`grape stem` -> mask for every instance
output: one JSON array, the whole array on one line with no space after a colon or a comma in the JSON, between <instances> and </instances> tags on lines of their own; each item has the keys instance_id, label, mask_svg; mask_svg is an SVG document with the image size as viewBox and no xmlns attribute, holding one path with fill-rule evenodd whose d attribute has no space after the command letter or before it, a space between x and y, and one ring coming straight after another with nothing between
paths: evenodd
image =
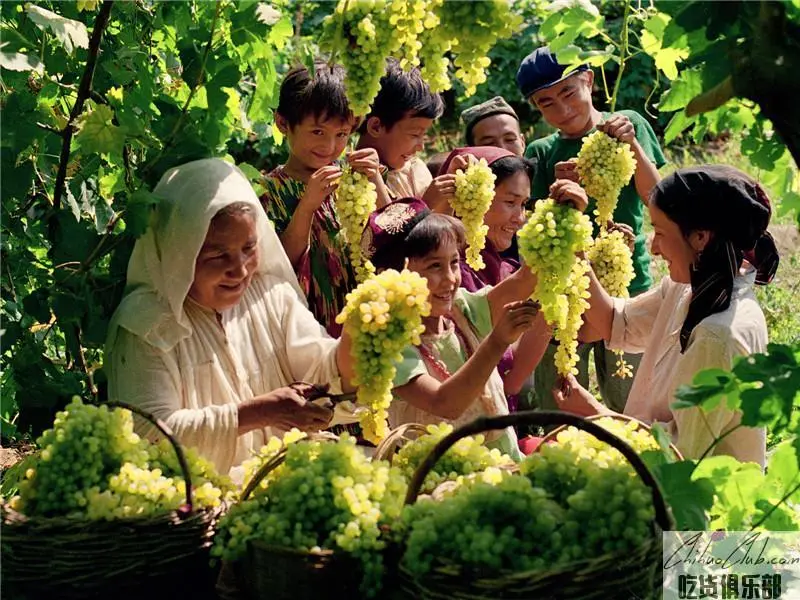
<instances>
[{"instance_id":1,"label":"grape stem","mask_svg":"<svg viewBox=\"0 0 800 600\"><path fill-rule=\"evenodd\" d=\"M629 52L629 45L628 41L629 35L629 18L631 7L631 3L626 1L622 21L622 28L620 36L620 56L619 69L615 83L614 88L609 107L610 112L614 112L622 78Z\"/></svg>"}]
</instances>

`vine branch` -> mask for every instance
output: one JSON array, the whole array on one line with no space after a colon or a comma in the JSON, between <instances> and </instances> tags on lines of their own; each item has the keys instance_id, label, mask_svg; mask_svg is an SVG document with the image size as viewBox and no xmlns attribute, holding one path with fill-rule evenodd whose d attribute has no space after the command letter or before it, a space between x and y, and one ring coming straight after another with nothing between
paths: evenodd
<instances>
[{"instance_id":1,"label":"vine branch","mask_svg":"<svg viewBox=\"0 0 800 600\"><path fill-rule=\"evenodd\" d=\"M609 110L613 113L615 109L619 90L629 51L629 17L631 6L631 2L625 2L625 6L622 21L622 25L619 48L620 50L620 59L619 68L612 95Z\"/></svg>"},{"instance_id":2,"label":"vine branch","mask_svg":"<svg viewBox=\"0 0 800 600\"><path fill-rule=\"evenodd\" d=\"M83 110L84 103L90 96L93 77L103 33L108 23L114 0L105 0L96 19L89 45L87 63L79 87L76 100L71 111L69 119L62 133L63 139L59 165L55 185L53 205L57 211L60 207L65 185L72 138L74 134L74 123Z\"/></svg>"}]
</instances>

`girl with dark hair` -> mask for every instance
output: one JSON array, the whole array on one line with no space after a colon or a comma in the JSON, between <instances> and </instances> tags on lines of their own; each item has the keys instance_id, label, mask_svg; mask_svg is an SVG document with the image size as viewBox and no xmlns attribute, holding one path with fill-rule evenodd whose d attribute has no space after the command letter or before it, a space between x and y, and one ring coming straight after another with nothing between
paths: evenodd
<instances>
[{"instance_id":1,"label":"girl with dark hair","mask_svg":"<svg viewBox=\"0 0 800 600\"><path fill-rule=\"evenodd\" d=\"M765 320L754 294L753 285L770 283L780 260L773 239L766 229L771 215L770 202L760 185L742 172L727 166L706 166L680 169L655 185L648 207L655 232L651 252L667 260L670 275L656 288L629 300L609 297L592 275L590 308L585 315L585 336L606 341L612 349L644 353L623 413L648 422L666 422L676 444L687 458L699 458L716 438L720 440L711 453L731 455L742 461L765 462L765 429L740 427L741 413L729 410L724 403L706 414L695 408L675 410L671 408L678 385L689 384L698 371L710 368L730 369L735 357L766 351L767 331ZM553 392L562 409L586 415L609 411L571 378L567 395L560 390Z\"/></svg>"},{"instance_id":2,"label":"girl with dark hair","mask_svg":"<svg viewBox=\"0 0 800 600\"><path fill-rule=\"evenodd\" d=\"M362 240L363 250L378 270L408 268L421 274L427 280L432 308L430 316L424 319L425 330L420 346L409 346L402 354L394 384L395 399L388 412L391 427L411 422L429 424L448 421L457 425L468 422L479 416L507 414L508 408L502 381L495 367L507 348L529 329L545 326L536 306L527 299L533 291L535 278L528 269L521 270L497 286L487 286L473 294L461 288L460 254L465 244L463 224L453 217L431 212L423 201L411 198L397 201L371 215ZM520 455L515 432L510 427L502 432L488 434L487 443L518 459Z\"/></svg>"}]
</instances>

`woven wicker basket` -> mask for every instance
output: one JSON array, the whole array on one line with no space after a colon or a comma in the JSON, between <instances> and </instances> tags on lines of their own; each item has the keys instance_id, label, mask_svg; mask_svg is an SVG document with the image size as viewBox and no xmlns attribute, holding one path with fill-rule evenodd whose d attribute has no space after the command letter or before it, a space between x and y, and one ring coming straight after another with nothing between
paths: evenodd
<instances>
[{"instance_id":1,"label":"woven wicker basket","mask_svg":"<svg viewBox=\"0 0 800 600\"><path fill-rule=\"evenodd\" d=\"M212 599L215 574L209 565L209 550L217 521L224 508L198 509L193 508L191 479L183 451L167 425L139 408L121 403L111 403L112 407L126 408L148 420L165 435L175 449L186 484L186 504L179 510L151 517L109 521L93 521L75 517L30 518L2 505L2 573L4 588L29 600L35 599L110 598L114 599L158 597Z\"/></svg>"},{"instance_id":2,"label":"woven wicker basket","mask_svg":"<svg viewBox=\"0 0 800 600\"><path fill-rule=\"evenodd\" d=\"M617 413L612 414L602 414L594 415L584 418L588 421L593 422L606 418L610 418L621 421L626 423L633 422L637 424L637 428L651 432L651 427L647 424L633 417ZM543 437L541 442L537 449L542 447L543 444L554 442L557 438L558 433L566 429L570 425L562 425L550 431L547 435ZM673 443L669 443L669 448L675 460L679 461L683 460L683 455Z\"/></svg>"},{"instance_id":3,"label":"woven wicker basket","mask_svg":"<svg viewBox=\"0 0 800 600\"><path fill-rule=\"evenodd\" d=\"M232 566L238 583L238 588L251 600L331 600L343 598L357 598L361 595L358 590L361 579L361 570L359 564L346 554L327 550L312 552L254 542L249 542L246 557ZM252 478L241 495L241 501L245 501L267 475L285 461L286 452L286 447L260 468ZM329 434L317 434L310 439L337 440L336 436Z\"/></svg>"},{"instance_id":4,"label":"woven wicker basket","mask_svg":"<svg viewBox=\"0 0 800 600\"><path fill-rule=\"evenodd\" d=\"M499 417L480 418L448 435L436 446L415 473L409 487L405 502L410 505L416 501L424 479L447 449L461 438L483 432L518 425L571 425L588 432L619 450L631 464L652 493L656 517L651 536L632 553L600 555L590 560L578 561L544 570L487 575L466 570L443 557L427 576L417 580L399 564L398 581L408 598L494 600L503 598L568 600L660 598L661 582L661 531L671 529L672 522L662 494L656 481L633 449L626 443L596 424L573 415L554 411L527 411Z\"/></svg>"},{"instance_id":5,"label":"woven wicker basket","mask_svg":"<svg viewBox=\"0 0 800 600\"><path fill-rule=\"evenodd\" d=\"M391 431L381 442L376 448L373 458L375 460L385 460L391 463L395 455L405 443L421 437L427 433L427 428L423 425L415 423L408 423L399 426Z\"/></svg>"}]
</instances>

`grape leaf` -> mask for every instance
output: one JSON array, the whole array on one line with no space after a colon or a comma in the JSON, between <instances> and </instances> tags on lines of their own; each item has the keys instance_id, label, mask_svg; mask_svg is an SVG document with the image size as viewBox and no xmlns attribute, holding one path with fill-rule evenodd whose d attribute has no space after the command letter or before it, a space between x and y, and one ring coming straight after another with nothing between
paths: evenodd
<instances>
[{"instance_id":1,"label":"grape leaf","mask_svg":"<svg viewBox=\"0 0 800 600\"><path fill-rule=\"evenodd\" d=\"M72 54L76 47L87 49L89 45L89 38L86 26L81 22L65 18L53 12L35 5L31 4L27 6L27 13L30 19L43 31L49 29L64 46L68 53Z\"/></svg>"},{"instance_id":2,"label":"grape leaf","mask_svg":"<svg viewBox=\"0 0 800 600\"><path fill-rule=\"evenodd\" d=\"M14 71L32 71L42 75L44 72L44 64L35 55L31 55L15 52L6 52L4 51L0 53L0 67ZM3 43L0 47L5 46Z\"/></svg>"},{"instance_id":3,"label":"grape leaf","mask_svg":"<svg viewBox=\"0 0 800 600\"><path fill-rule=\"evenodd\" d=\"M84 112L78 120L79 132L75 138L80 144L81 152L85 154L92 154L121 153L125 138L125 133L124 129L111 123L114 115L112 108L101 104Z\"/></svg>"},{"instance_id":4,"label":"grape leaf","mask_svg":"<svg viewBox=\"0 0 800 600\"><path fill-rule=\"evenodd\" d=\"M700 71L697 69L684 69L677 78L673 80L671 86L661 97L658 107L659 111L668 112L682 109L696 96L702 92L702 80Z\"/></svg>"},{"instance_id":5,"label":"grape leaf","mask_svg":"<svg viewBox=\"0 0 800 600\"><path fill-rule=\"evenodd\" d=\"M692 476L696 464L692 461L681 461L656 466L653 470L653 474L657 479L666 501L670 507L676 524L676 530L705 530L707 523L707 513L712 507L714 500L714 484L707 479L694 480Z\"/></svg>"}]
</instances>

